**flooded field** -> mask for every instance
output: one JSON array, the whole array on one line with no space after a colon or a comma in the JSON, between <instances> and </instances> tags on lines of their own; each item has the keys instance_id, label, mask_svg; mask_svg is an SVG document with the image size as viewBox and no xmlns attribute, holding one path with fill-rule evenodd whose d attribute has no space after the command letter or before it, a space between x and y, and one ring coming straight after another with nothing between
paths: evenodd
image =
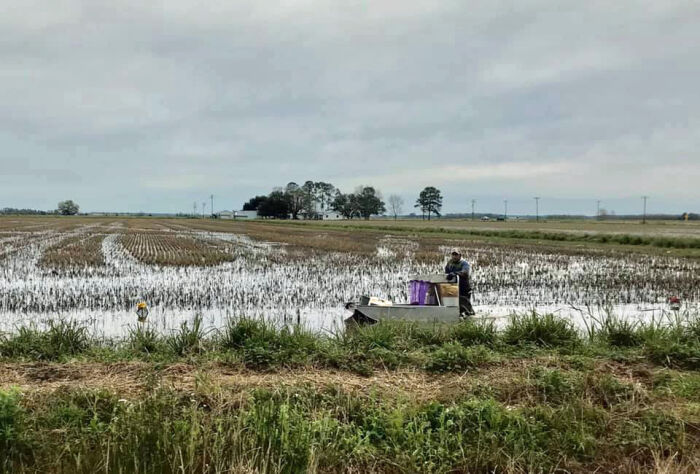
<instances>
[{"instance_id":1,"label":"flooded field","mask_svg":"<svg viewBox=\"0 0 700 474\"><path fill-rule=\"evenodd\" d=\"M528 246L491 245L477 242L376 233L301 230L259 223L212 223L202 220L71 220L50 219L10 224L3 222L0 231L0 332L33 322L41 324L52 318L72 318L89 324L97 335L122 336L136 323L135 308L143 300L151 309L148 323L165 332L200 313L208 327L219 328L226 318L244 316L299 322L314 328L334 330L348 313L342 305L367 294L406 303L408 280L415 274L440 273L451 247L460 247L473 268L474 303L478 316L502 319L517 311L553 312L571 317L579 324L612 313L620 317L645 320L677 317L668 307L668 297L679 296L683 304L680 313L697 313L700 307L700 260L659 255L605 251L576 251Z\"/></svg>"}]
</instances>

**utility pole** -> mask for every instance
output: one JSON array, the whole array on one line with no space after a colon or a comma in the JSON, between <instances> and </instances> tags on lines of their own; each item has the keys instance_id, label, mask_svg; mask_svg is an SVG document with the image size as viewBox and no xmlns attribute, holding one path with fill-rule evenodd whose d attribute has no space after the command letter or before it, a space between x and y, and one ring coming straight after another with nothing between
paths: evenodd
<instances>
[{"instance_id":1,"label":"utility pole","mask_svg":"<svg viewBox=\"0 0 700 474\"><path fill-rule=\"evenodd\" d=\"M534 197L536 204L536 220L538 223L539 219L539 201L540 197Z\"/></svg>"},{"instance_id":2,"label":"utility pole","mask_svg":"<svg viewBox=\"0 0 700 474\"><path fill-rule=\"evenodd\" d=\"M472 212L471 220L474 221L475 217L475 205L476 201L477 200L473 199L471 201L471 214Z\"/></svg>"},{"instance_id":3,"label":"utility pole","mask_svg":"<svg viewBox=\"0 0 700 474\"><path fill-rule=\"evenodd\" d=\"M211 211L212 217L214 214L214 194L210 195L211 203Z\"/></svg>"},{"instance_id":4,"label":"utility pole","mask_svg":"<svg viewBox=\"0 0 700 474\"><path fill-rule=\"evenodd\" d=\"M643 224L646 224L646 216L647 202L648 196L644 195L646 196L642 196L643 202Z\"/></svg>"},{"instance_id":5,"label":"utility pole","mask_svg":"<svg viewBox=\"0 0 700 474\"><path fill-rule=\"evenodd\" d=\"M600 206L601 200L597 200L597 206L596 219L599 220L600 220Z\"/></svg>"},{"instance_id":6,"label":"utility pole","mask_svg":"<svg viewBox=\"0 0 700 474\"><path fill-rule=\"evenodd\" d=\"M192 216L195 217L197 216L197 203L196 200L193 204L193 212Z\"/></svg>"},{"instance_id":7,"label":"utility pole","mask_svg":"<svg viewBox=\"0 0 700 474\"><path fill-rule=\"evenodd\" d=\"M508 204L508 199L504 200L504 220L507 220L507 212L508 208L507 206Z\"/></svg>"},{"instance_id":8,"label":"utility pole","mask_svg":"<svg viewBox=\"0 0 700 474\"><path fill-rule=\"evenodd\" d=\"M204 218L205 214L206 202L202 202L202 218Z\"/></svg>"}]
</instances>

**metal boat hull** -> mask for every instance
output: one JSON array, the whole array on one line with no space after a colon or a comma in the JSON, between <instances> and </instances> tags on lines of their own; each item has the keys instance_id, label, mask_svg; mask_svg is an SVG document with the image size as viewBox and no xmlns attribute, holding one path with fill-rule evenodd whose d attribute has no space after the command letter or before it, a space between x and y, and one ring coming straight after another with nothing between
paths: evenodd
<instances>
[{"instance_id":1,"label":"metal boat hull","mask_svg":"<svg viewBox=\"0 0 700 474\"><path fill-rule=\"evenodd\" d=\"M459 307L435 306L402 305L384 306L368 306L360 305L355 307L355 311L351 317L346 319L346 323L371 324L385 320L397 320L421 322L431 322L452 323L460 321Z\"/></svg>"}]
</instances>

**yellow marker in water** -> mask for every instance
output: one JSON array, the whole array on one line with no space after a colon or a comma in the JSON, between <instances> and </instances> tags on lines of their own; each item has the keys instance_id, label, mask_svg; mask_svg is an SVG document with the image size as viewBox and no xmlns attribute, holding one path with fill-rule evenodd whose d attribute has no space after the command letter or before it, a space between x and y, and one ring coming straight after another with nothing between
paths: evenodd
<instances>
[{"instance_id":1,"label":"yellow marker in water","mask_svg":"<svg viewBox=\"0 0 700 474\"><path fill-rule=\"evenodd\" d=\"M138 319L139 322L145 322L149 312L147 305L145 302L140 302L137 304L137 308L136 312Z\"/></svg>"}]
</instances>

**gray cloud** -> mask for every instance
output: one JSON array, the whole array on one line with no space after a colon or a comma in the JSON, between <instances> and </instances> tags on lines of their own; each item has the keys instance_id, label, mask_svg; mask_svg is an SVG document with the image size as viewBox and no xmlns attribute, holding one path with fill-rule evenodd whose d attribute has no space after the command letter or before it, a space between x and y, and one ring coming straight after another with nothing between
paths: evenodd
<instances>
[{"instance_id":1,"label":"gray cloud","mask_svg":"<svg viewBox=\"0 0 700 474\"><path fill-rule=\"evenodd\" d=\"M639 194L653 194L657 211L676 211L700 207L700 117L699 6L691 1L493 2L428 1L356 3L329 1L262 2L122 1L39 0L0 6L0 164L3 170L0 204L52 208L59 199L74 198L86 209L178 211L214 192L227 209L289 180L329 180L348 190L360 183L374 184L386 194L399 193L411 202L422 186L435 185L444 190L446 211L464 210L472 196L498 211L503 197L527 203L533 194L547 196L553 213L589 209L591 200L630 197L617 211L636 211Z\"/></svg>"}]
</instances>

